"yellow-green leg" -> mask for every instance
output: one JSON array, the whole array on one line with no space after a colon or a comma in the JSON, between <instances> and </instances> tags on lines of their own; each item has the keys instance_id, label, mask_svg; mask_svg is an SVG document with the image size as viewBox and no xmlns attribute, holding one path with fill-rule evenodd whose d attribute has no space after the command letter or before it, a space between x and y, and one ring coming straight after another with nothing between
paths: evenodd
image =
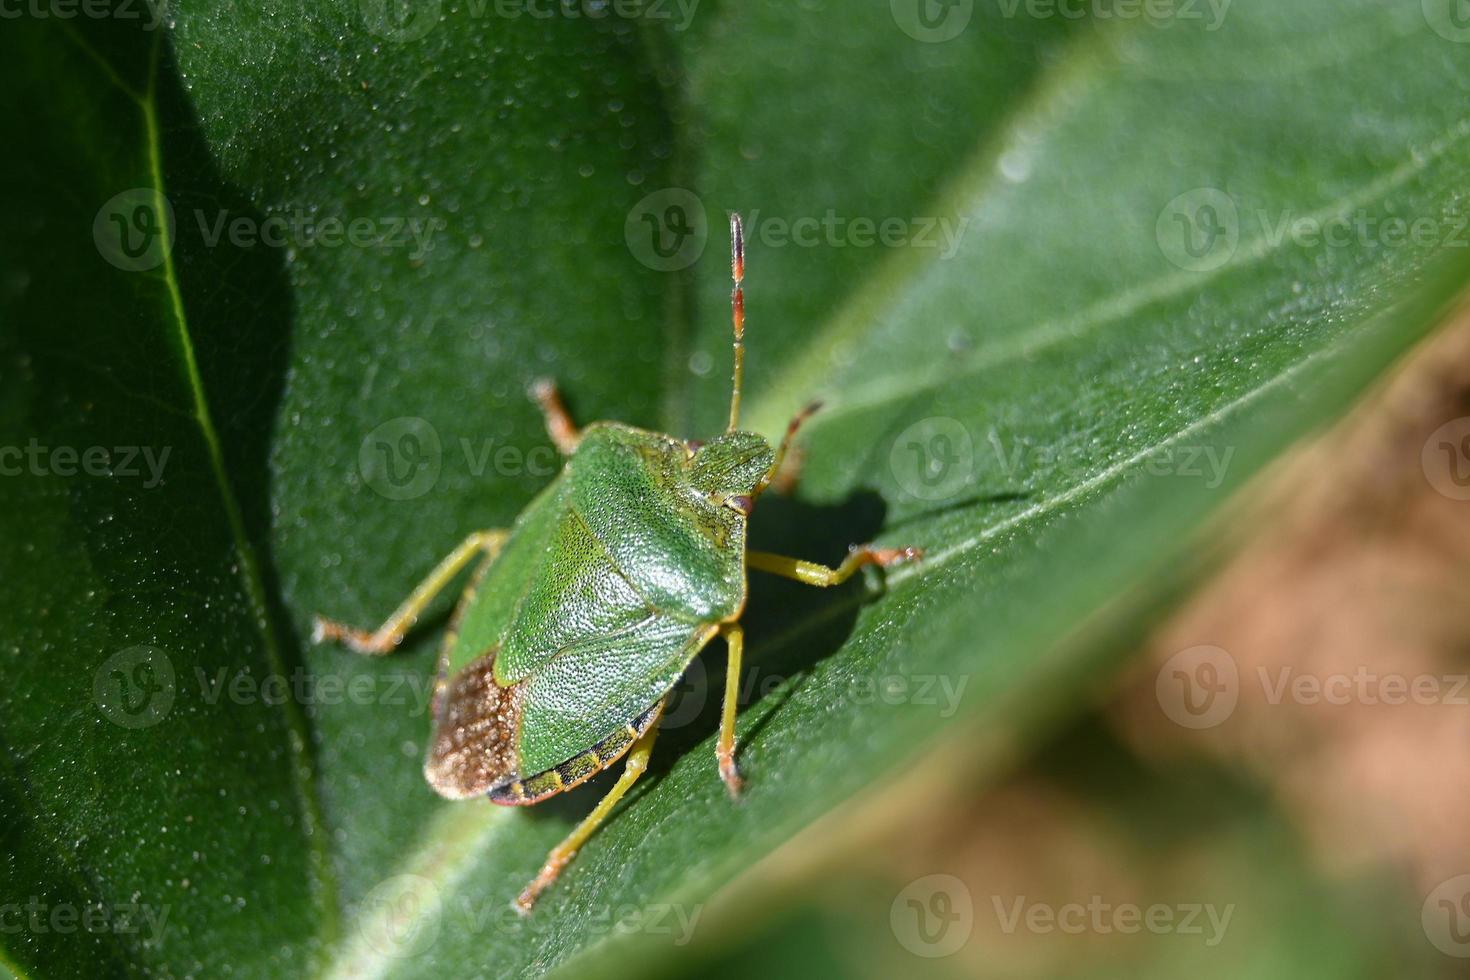
<instances>
[{"instance_id":1,"label":"yellow-green leg","mask_svg":"<svg viewBox=\"0 0 1470 980\"><path fill-rule=\"evenodd\" d=\"M553 883L585 842L605 820L613 808L645 771L657 736L658 718L648 728L628 752L623 773L612 788L593 809L562 842L550 851L538 875L527 885L514 902L516 909L523 914L528 913L541 893Z\"/></svg>"},{"instance_id":2,"label":"yellow-green leg","mask_svg":"<svg viewBox=\"0 0 1470 980\"><path fill-rule=\"evenodd\" d=\"M812 586L825 587L835 586L847 580L863 566L872 564L884 567L921 558L922 550L914 547L881 549L866 545L853 547L844 561L836 569L816 563L764 552L748 551L746 557L748 567L789 578Z\"/></svg>"},{"instance_id":3,"label":"yellow-green leg","mask_svg":"<svg viewBox=\"0 0 1470 980\"><path fill-rule=\"evenodd\" d=\"M731 622L723 625L720 630L726 641L728 650L728 663L720 732L716 748L719 772L732 798L737 798L744 784L735 762L735 725L738 708L739 680L743 650L743 630L738 623Z\"/></svg>"},{"instance_id":4,"label":"yellow-green leg","mask_svg":"<svg viewBox=\"0 0 1470 980\"><path fill-rule=\"evenodd\" d=\"M316 642L338 640L357 652L370 655L382 655L393 651L424 609L445 586L477 555L486 554L491 560L497 554L508 533L503 530L487 530L473 533L439 563L379 628L373 631L362 630L317 616L314 621L313 638Z\"/></svg>"}]
</instances>

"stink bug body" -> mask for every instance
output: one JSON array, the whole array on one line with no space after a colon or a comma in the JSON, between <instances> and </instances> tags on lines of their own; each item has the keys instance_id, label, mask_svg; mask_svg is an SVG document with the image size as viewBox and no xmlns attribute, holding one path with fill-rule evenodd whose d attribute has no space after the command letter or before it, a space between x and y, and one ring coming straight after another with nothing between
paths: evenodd
<instances>
[{"instance_id":1,"label":"stink bug body","mask_svg":"<svg viewBox=\"0 0 1470 980\"><path fill-rule=\"evenodd\" d=\"M740 218L732 215L734 367L730 419L726 432L704 443L603 421L578 431L549 381L534 386L552 439L567 460L561 474L529 504L509 529L473 533L444 560L379 629L369 632L318 618L314 638L340 640L363 654L389 654L435 595L477 557L482 566L462 599L440 657L426 778L435 791L452 800L480 796L505 805L528 805L575 786L626 755L625 771L607 795L552 853L515 903L526 912L645 769L666 697L695 656L717 635L728 643L729 661L721 728L716 747L719 774L733 797L741 791L734 737L748 567L820 586L838 585L865 564L886 565L919 557L919 550L855 547L837 569L746 548L747 521L756 501L777 476L798 428L816 405L794 417L779 448L738 427L743 359L743 241Z\"/></svg>"}]
</instances>

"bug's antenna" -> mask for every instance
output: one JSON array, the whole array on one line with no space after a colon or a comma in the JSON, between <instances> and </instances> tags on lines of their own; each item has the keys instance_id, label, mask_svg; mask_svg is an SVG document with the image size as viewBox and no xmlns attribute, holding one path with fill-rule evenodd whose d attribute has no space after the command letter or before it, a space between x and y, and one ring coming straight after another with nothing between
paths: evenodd
<instances>
[{"instance_id":1,"label":"bug's antenna","mask_svg":"<svg viewBox=\"0 0 1470 980\"><path fill-rule=\"evenodd\" d=\"M732 286L733 367L732 392L728 431L735 431L738 426L743 374L744 347L743 343L744 321L744 294L743 289L744 267L744 247L743 224L739 214L732 212L730 219Z\"/></svg>"}]
</instances>

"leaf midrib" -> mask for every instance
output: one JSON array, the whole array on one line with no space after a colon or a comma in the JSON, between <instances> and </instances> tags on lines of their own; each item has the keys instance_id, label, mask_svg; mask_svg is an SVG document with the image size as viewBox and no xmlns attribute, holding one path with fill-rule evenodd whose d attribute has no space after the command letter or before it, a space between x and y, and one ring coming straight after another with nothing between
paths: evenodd
<instances>
[{"instance_id":1,"label":"leaf midrib","mask_svg":"<svg viewBox=\"0 0 1470 980\"><path fill-rule=\"evenodd\" d=\"M278 637L270 617L266 591L256 552L246 533L243 516L226 469L220 438L212 419L195 351L173 254L174 241L166 222L161 231L163 257L161 278L166 287L193 406L192 416L206 445L213 476L239 561L238 566L253 622L260 631L264 653L272 671L283 677L287 672ZM308 749L310 738L304 715L294 700L286 698L279 704L286 718L291 765L290 780L297 796L302 819L302 832L311 855L313 900L320 914L316 937L324 950L334 946L340 927L340 893L331 865L321 807ZM164 213L167 200L164 188L162 135L157 106L157 88L165 31L155 31L149 51L146 89L141 93L125 82L113 66L84 40L69 21L60 21L66 36L97 66L107 80L137 104L143 116L150 182L156 213Z\"/></svg>"}]
</instances>

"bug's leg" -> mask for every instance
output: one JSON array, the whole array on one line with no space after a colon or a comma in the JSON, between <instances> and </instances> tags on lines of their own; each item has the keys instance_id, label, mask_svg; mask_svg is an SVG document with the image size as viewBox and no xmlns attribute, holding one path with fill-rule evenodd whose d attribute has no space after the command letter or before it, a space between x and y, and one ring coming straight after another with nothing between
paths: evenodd
<instances>
[{"instance_id":1,"label":"bug's leg","mask_svg":"<svg viewBox=\"0 0 1470 980\"><path fill-rule=\"evenodd\" d=\"M503 530L490 530L473 533L439 563L379 628L373 631L362 630L318 616L314 619L313 638L314 642L341 641L356 652L372 655L382 655L393 651L424 609L452 578L478 554L485 553L492 558L497 554L508 533Z\"/></svg>"},{"instance_id":2,"label":"bug's leg","mask_svg":"<svg viewBox=\"0 0 1470 980\"><path fill-rule=\"evenodd\" d=\"M528 913L541 893L553 883L585 842L605 820L612 809L646 769L657 734L658 719L657 718L629 750L623 772L615 785L563 841L550 851L538 875L531 881L514 901L514 907L523 914Z\"/></svg>"},{"instance_id":3,"label":"bug's leg","mask_svg":"<svg viewBox=\"0 0 1470 980\"><path fill-rule=\"evenodd\" d=\"M732 798L738 798L744 783L735 762L735 724L738 707L739 681L743 650L743 628L737 623L731 622L723 625L720 630L726 641L728 652L728 663L720 732L716 748L719 772Z\"/></svg>"},{"instance_id":4,"label":"bug's leg","mask_svg":"<svg viewBox=\"0 0 1470 980\"><path fill-rule=\"evenodd\" d=\"M792 465L783 473L796 435L803 424L822 407L822 403L818 401L809 404L800 411L789 421L785 434L776 451L772 465L756 487L754 496L758 497L764 490L774 484L779 492L786 492L793 488L798 479L801 462L800 451L791 457Z\"/></svg>"},{"instance_id":5,"label":"bug's leg","mask_svg":"<svg viewBox=\"0 0 1470 980\"><path fill-rule=\"evenodd\" d=\"M765 552L749 551L745 557L748 567L789 578L810 585L821 587L835 586L845 581L865 565L889 566L922 558L922 550L914 547L885 549L864 545L851 548L846 559L835 569L820 564Z\"/></svg>"},{"instance_id":6,"label":"bug's leg","mask_svg":"<svg viewBox=\"0 0 1470 980\"><path fill-rule=\"evenodd\" d=\"M785 459L783 467L774 473L767 487L782 496L789 496L794 493L799 484L805 461L805 452L801 446L795 446L792 450L790 455Z\"/></svg>"},{"instance_id":7,"label":"bug's leg","mask_svg":"<svg viewBox=\"0 0 1470 980\"><path fill-rule=\"evenodd\" d=\"M570 456L575 450L580 439L580 431L567 411L554 381L542 377L531 385L531 393L538 403L543 413L548 434L562 456Z\"/></svg>"}]
</instances>

